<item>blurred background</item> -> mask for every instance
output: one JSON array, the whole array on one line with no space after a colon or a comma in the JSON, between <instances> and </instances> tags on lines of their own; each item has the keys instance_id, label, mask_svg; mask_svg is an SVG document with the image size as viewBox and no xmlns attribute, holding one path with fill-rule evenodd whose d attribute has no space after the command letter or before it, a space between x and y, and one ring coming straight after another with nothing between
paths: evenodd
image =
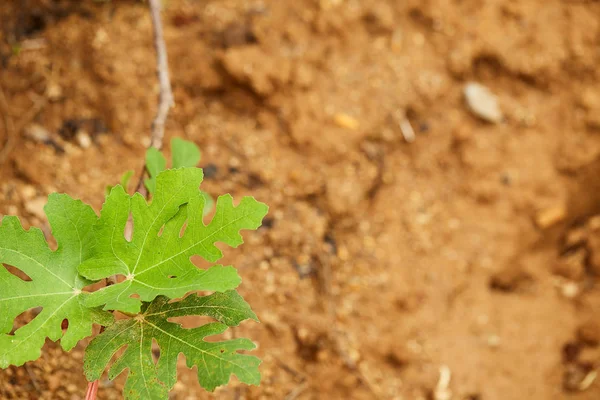
<instances>
[{"instance_id":1,"label":"blurred background","mask_svg":"<svg viewBox=\"0 0 600 400\"><path fill-rule=\"evenodd\" d=\"M255 0L167 0L163 20L176 105L167 122L165 144L174 136L193 141L201 147L206 178L202 188L210 194L252 195L272 207L262 229L245 233L245 245L226 253L225 262L238 266L244 282L240 289L263 323L244 322L232 335L251 337L259 346L263 378L260 388L233 384L210 395L200 389L194 372L182 366L172 399L308 399L539 400L600 398L600 383L595 375L600 363L600 215L600 2L591 0ZM19 215L26 226L36 225L50 232L42 210L48 192L64 192L100 208L106 185L115 184L126 169L142 170L158 93L150 15L145 1L3 0L0 11L0 214ZM0 371L0 399L83 399L87 384L82 372L82 346L68 355L49 342L41 359L24 367ZM123 378L101 381L99 399L119 399Z\"/></svg>"}]
</instances>

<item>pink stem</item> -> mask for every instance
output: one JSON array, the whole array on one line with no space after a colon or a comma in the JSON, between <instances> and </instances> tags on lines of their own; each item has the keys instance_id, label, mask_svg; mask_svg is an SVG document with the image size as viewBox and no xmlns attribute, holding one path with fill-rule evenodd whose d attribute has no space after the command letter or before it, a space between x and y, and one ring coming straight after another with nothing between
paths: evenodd
<instances>
[{"instance_id":1,"label":"pink stem","mask_svg":"<svg viewBox=\"0 0 600 400\"><path fill-rule=\"evenodd\" d=\"M88 383L88 387L86 395L85 400L96 400L97 390L98 392L99 381L97 380L92 382Z\"/></svg>"}]
</instances>

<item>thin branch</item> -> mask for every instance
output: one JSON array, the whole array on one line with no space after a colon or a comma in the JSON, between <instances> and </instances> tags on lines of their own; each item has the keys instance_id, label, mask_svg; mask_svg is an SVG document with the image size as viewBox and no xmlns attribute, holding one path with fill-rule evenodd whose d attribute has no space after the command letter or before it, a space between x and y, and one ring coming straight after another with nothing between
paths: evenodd
<instances>
[{"instance_id":1,"label":"thin branch","mask_svg":"<svg viewBox=\"0 0 600 400\"><path fill-rule=\"evenodd\" d=\"M31 370L28 364L26 363L24 366L29 376L33 386L36 391L40 394L42 393L40 389L40 387L37 380L35 376Z\"/></svg>"},{"instance_id":2,"label":"thin branch","mask_svg":"<svg viewBox=\"0 0 600 400\"><path fill-rule=\"evenodd\" d=\"M298 398L302 393L308 389L308 382L304 381L303 381L290 392L286 395L285 400L294 400Z\"/></svg>"},{"instance_id":3,"label":"thin branch","mask_svg":"<svg viewBox=\"0 0 600 400\"><path fill-rule=\"evenodd\" d=\"M157 59L157 73L159 81L159 102L157 112L152 124L150 146L161 150L163 142L165 123L169 113L170 108L175 105L169 75L168 60L161 19L161 0L149 0L149 5L151 13L154 39L154 43ZM146 173L144 170L137 186L136 190L146 197L148 193L144 185L144 180Z\"/></svg>"},{"instance_id":4,"label":"thin branch","mask_svg":"<svg viewBox=\"0 0 600 400\"><path fill-rule=\"evenodd\" d=\"M0 151L0 167L4 162L12 149L16 134L17 133L15 128L14 123L10 115L10 108L2 87L0 85L0 111L3 116L4 126L4 130L6 137L3 148Z\"/></svg>"}]
</instances>

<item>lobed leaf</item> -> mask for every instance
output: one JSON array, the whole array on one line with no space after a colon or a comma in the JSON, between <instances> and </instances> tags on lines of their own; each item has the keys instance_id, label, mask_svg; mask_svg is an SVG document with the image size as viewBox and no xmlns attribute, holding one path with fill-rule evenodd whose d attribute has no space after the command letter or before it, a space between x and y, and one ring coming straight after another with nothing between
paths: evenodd
<instances>
[{"instance_id":1,"label":"lobed leaf","mask_svg":"<svg viewBox=\"0 0 600 400\"><path fill-rule=\"evenodd\" d=\"M180 353L186 357L188 367L198 366L198 380L205 389L213 391L217 386L226 384L234 373L242 383L258 385L260 381L259 361L257 357L237 353L241 350L250 350L256 347L249 339L238 339L215 342L206 342L205 338L222 333L230 326L234 326L246 319L258 320L246 302L234 290L203 297L192 295L178 302L169 303L167 297L159 296L150 304L146 304L142 314L133 319L117 322L92 341L86 350L84 366L88 380L93 381L99 379L112 358L125 345L126 349L110 368L109 378L113 379L128 368L128 374L124 392L126 399L168 399L168 392L176 383L177 360ZM198 328L186 329L175 323L169 322L168 318L187 315L202 315L214 317L220 323L209 323ZM157 342L161 352L156 365L153 360L152 346L153 339Z\"/></svg>"},{"instance_id":2,"label":"lobed leaf","mask_svg":"<svg viewBox=\"0 0 600 400\"><path fill-rule=\"evenodd\" d=\"M46 338L56 341L60 339L62 347L66 350L73 348L79 340L91 335L93 322L105 325L112 323L112 315L98 309L88 308L81 303L88 294L80 290L91 283L78 275L77 267L90 256L89 243L93 241L92 227L98 218L91 207L66 195L51 194L45 209L54 236L59 244L56 252L50 249L41 230L34 228L27 231L22 228L17 217L4 217L0 226L0 262L16 267L30 277L32 281L26 281L10 273L0 265L0 347L0 369L12 365L19 365L38 358ZM31 321L11 334L14 319L21 313L40 306L43 310ZM61 326L64 319L68 320L68 328L64 334Z\"/></svg>"},{"instance_id":3,"label":"lobed leaf","mask_svg":"<svg viewBox=\"0 0 600 400\"><path fill-rule=\"evenodd\" d=\"M239 230L258 228L269 207L251 197L244 197L238 206L234 207L231 195L222 196L217 200L215 216L207 226L202 221L206 200L199 188L203 176L200 168L182 168L163 172L157 176L157 189L150 204L138 193L131 197L119 186L115 187L107 198L98 221L94 228L96 239L92 257L80 266L79 271L84 277L95 281L114 275L125 275L125 281L102 289L88 295L85 305L92 306L104 305L105 310L117 310L133 313L139 312L142 301L149 302L161 294L170 298L182 297L190 291L204 290L221 292L233 289L239 285L240 279L234 267L217 265L205 270L197 268L190 260L191 256L198 255L210 262L215 262L222 257L222 252L215 246L215 242L222 242L232 247L236 247L243 242ZM133 236L131 242L126 241L123 233L130 214L133 218Z\"/></svg>"}]
</instances>

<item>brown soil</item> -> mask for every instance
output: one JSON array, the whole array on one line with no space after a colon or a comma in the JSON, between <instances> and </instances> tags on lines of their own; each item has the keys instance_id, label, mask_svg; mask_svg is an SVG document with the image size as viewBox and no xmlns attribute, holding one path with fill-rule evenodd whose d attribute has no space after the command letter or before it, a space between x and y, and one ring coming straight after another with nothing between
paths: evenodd
<instances>
[{"instance_id":1,"label":"brown soil","mask_svg":"<svg viewBox=\"0 0 600 400\"><path fill-rule=\"evenodd\" d=\"M233 332L256 340L264 380L259 388L234 384L211 395L200 390L193 372L182 368L173 399L449 399L480 400L600 399L600 380L594 377L600 364L599 333L600 221L592 216L600 211L600 2L591 0L475 0L453 1L431 0L260 0L169 0L164 18L176 104L167 125L167 136L193 139L203 150L202 165L212 171L203 188L213 194L252 195L272 206L266 225L257 232L245 234L246 243L225 258L239 267L244 280L241 291L261 318L263 324L247 323ZM0 114L6 123L0 127L0 214L19 214L26 225L48 226L38 212L44 196L53 191L66 192L99 208L106 185L114 184L126 169L140 171L157 94L150 20L145 3L136 1L6 0L0 6ZM82 348L67 355L49 342L40 361L0 372L1 399L83 399L86 385L81 366ZM463 103L462 88L469 79L487 85L498 97L506 119L496 126L476 119ZM121 380L101 383L99 399L120 399ZM409 121L417 135L413 143L405 142L400 125ZM450 386L439 385L440 371L451 374ZM90 147L80 140L83 131L93 139ZM33 139L42 130L51 134L46 140Z\"/></svg>"}]
</instances>

